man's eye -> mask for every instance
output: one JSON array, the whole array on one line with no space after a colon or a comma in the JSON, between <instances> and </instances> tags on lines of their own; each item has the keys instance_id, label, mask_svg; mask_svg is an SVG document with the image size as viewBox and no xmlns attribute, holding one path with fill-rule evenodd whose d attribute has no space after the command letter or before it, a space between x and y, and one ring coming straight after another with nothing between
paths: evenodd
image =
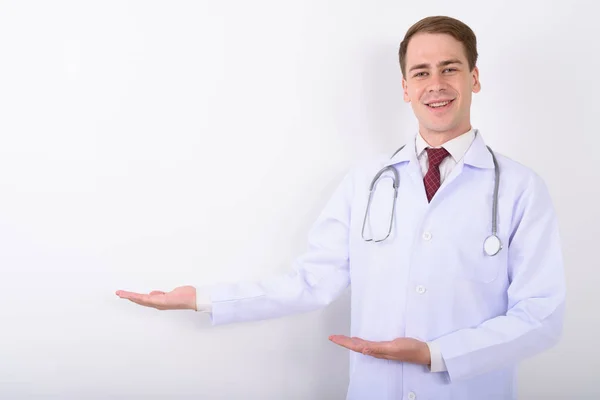
<instances>
[{"instance_id":1,"label":"man's eye","mask_svg":"<svg viewBox=\"0 0 600 400\"><path fill-rule=\"evenodd\" d=\"M456 68L448 68L443 71L445 72L455 72L456 70Z\"/></svg>"},{"instance_id":2,"label":"man's eye","mask_svg":"<svg viewBox=\"0 0 600 400\"><path fill-rule=\"evenodd\" d=\"M415 74L414 77L421 77L426 76L427 72L419 72Z\"/></svg>"}]
</instances>

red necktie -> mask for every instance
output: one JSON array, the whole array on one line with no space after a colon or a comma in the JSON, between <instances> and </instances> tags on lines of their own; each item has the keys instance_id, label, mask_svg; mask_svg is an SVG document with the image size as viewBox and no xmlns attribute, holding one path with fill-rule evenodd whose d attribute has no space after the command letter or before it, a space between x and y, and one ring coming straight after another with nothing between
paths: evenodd
<instances>
[{"instance_id":1,"label":"red necktie","mask_svg":"<svg viewBox=\"0 0 600 400\"><path fill-rule=\"evenodd\" d=\"M429 203L439 188L441 184L439 166L442 161L449 155L448 151L444 148L427 148L426 150L428 154L428 171L424 177L424 183L428 201Z\"/></svg>"}]
</instances>

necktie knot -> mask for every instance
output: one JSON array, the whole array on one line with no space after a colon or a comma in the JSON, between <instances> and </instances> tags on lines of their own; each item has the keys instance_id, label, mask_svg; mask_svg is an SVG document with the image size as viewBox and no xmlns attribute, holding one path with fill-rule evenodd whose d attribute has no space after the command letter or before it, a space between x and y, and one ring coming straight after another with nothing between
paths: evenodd
<instances>
[{"instance_id":1,"label":"necktie knot","mask_svg":"<svg viewBox=\"0 0 600 400\"><path fill-rule=\"evenodd\" d=\"M449 153L446 149L442 147L443 148L427 148L429 169L434 168L438 168L441 163L449 154Z\"/></svg>"}]
</instances>

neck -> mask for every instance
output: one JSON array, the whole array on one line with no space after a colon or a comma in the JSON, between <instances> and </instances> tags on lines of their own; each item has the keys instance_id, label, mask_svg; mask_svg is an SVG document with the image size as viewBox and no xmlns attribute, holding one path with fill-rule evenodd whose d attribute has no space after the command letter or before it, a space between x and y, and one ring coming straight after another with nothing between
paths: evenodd
<instances>
[{"instance_id":1,"label":"neck","mask_svg":"<svg viewBox=\"0 0 600 400\"><path fill-rule=\"evenodd\" d=\"M421 127L419 132L423 138L430 146L434 147L438 147L451 140L467 132L472 129L470 123L468 126L447 131L435 131L431 130Z\"/></svg>"}]
</instances>

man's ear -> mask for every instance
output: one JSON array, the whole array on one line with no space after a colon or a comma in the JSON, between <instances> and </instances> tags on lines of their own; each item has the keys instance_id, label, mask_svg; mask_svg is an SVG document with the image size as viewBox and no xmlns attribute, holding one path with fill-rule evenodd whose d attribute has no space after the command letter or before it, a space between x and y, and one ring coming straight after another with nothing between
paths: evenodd
<instances>
[{"instance_id":1,"label":"man's ear","mask_svg":"<svg viewBox=\"0 0 600 400\"><path fill-rule=\"evenodd\" d=\"M479 72L478 67L474 67L473 72L472 70L473 88L473 93L478 93L481 89L481 84L479 78Z\"/></svg>"},{"instance_id":2,"label":"man's ear","mask_svg":"<svg viewBox=\"0 0 600 400\"><path fill-rule=\"evenodd\" d=\"M410 103L410 96L409 98L408 92L407 81L406 81L403 76L402 80L403 94L403 98L405 102Z\"/></svg>"}]
</instances>

